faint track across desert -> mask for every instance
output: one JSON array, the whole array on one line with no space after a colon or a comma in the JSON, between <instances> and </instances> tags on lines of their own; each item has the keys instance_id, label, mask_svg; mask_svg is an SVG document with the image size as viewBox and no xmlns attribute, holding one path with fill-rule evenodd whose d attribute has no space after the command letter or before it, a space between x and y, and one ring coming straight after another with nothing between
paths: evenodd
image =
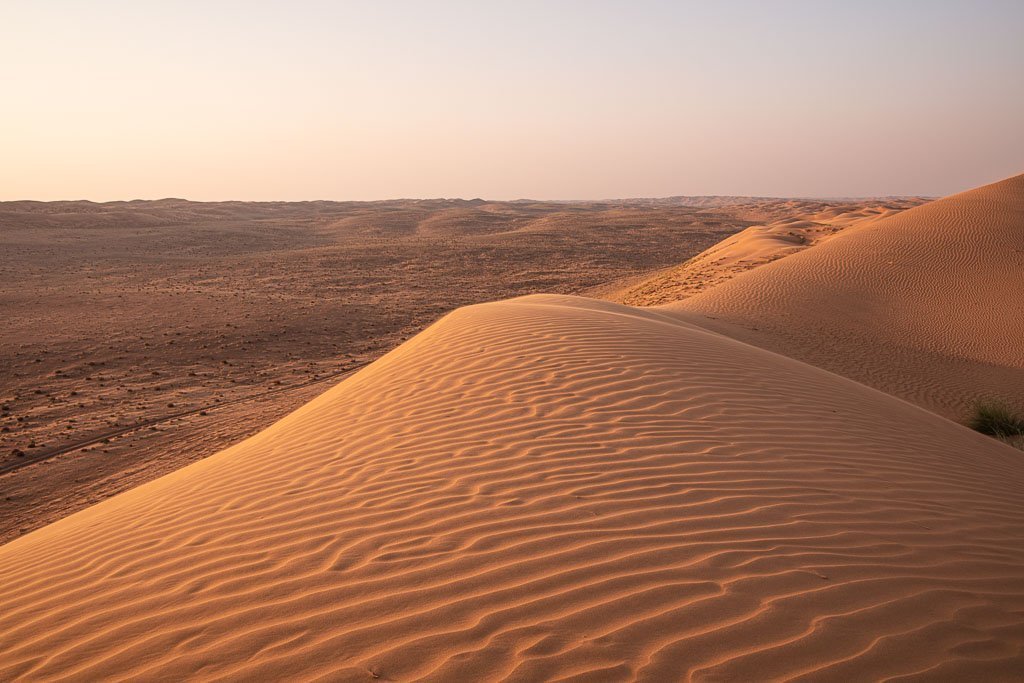
<instances>
[{"instance_id":1,"label":"faint track across desert","mask_svg":"<svg viewBox=\"0 0 1024 683\"><path fill-rule=\"evenodd\" d=\"M13 462L0 465L0 476L87 447L100 444L109 439L118 437L144 428L169 422L173 420L229 406L253 401L269 395L292 391L327 381L350 374L370 364L373 361L365 361L333 373L293 385L268 390L258 394L201 406L167 415L138 422L114 429L95 434L87 438L36 454L31 456L27 455Z\"/></svg>"}]
</instances>

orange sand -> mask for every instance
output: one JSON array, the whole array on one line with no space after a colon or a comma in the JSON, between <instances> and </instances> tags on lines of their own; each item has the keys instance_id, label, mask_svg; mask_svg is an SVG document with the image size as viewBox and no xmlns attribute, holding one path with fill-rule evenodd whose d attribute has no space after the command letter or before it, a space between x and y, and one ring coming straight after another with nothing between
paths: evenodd
<instances>
[{"instance_id":1,"label":"orange sand","mask_svg":"<svg viewBox=\"0 0 1024 683\"><path fill-rule=\"evenodd\" d=\"M812 213L798 214L763 225L755 225L725 239L679 266L617 288L612 287L594 288L597 297L631 305L648 306L673 302L712 288L744 272L815 245L854 225L863 225L882 218L894 215L905 209L917 204L919 200L903 200L882 204L850 207L839 206L824 210L819 206L807 207Z\"/></svg>"},{"instance_id":2,"label":"orange sand","mask_svg":"<svg viewBox=\"0 0 1024 683\"><path fill-rule=\"evenodd\" d=\"M1024 409L1024 174L997 183L925 204L886 218L852 226L817 245L742 274L706 292L676 304L672 308L713 317L699 319L705 324L747 341L811 363L904 398L955 419L962 418L973 400L994 397Z\"/></svg>"},{"instance_id":3,"label":"orange sand","mask_svg":"<svg viewBox=\"0 0 1024 683\"><path fill-rule=\"evenodd\" d=\"M1018 680L1024 668L1024 459L1021 452L895 396L709 329L722 330L822 365L950 414L970 392L1009 390L1022 371L1021 274L1024 176L887 217L855 216L844 230L667 308L644 309L570 296L539 295L461 308L268 429L209 458L0 546L0 680L512 680Z\"/></svg>"},{"instance_id":4,"label":"orange sand","mask_svg":"<svg viewBox=\"0 0 1024 683\"><path fill-rule=\"evenodd\" d=\"M927 673L949 679L1010 677L1020 671L1024 632L1024 475L1020 452L876 390L682 322L672 315L572 297L536 296L461 309L259 435L202 462L107 501L0 547L0 678L267 680L294 677L322 680L628 680L813 678L847 680Z\"/></svg>"}]
</instances>

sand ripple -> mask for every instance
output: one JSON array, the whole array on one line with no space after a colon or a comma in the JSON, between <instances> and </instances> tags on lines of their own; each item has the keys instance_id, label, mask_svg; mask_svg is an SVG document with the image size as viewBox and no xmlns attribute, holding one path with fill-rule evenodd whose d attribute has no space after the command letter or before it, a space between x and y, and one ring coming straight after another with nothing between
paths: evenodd
<instances>
[{"instance_id":1,"label":"sand ripple","mask_svg":"<svg viewBox=\"0 0 1024 683\"><path fill-rule=\"evenodd\" d=\"M1024 286L1024 175L1020 175L871 221L858 222L814 246L743 273L715 287L671 306L716 318L709 322L728 334L837 373L914 402L953 419L964 420L973 400L996 398L1024 412Z\"/></svg>"},{"instance_id":2,"label":"sand ripple","mask_svg":"<svg viewBox=\"0 0 1024 683\"><path fill-rule=\"evenodd\" d=\"M1024 483L1019 452L873 389L682 322L670 314L569 297L539 296L461 309L261 434L203 461L0 547L0 679L408 680L758 680L1013 679L1024 667Z\"/></svg>"}]
</instances>

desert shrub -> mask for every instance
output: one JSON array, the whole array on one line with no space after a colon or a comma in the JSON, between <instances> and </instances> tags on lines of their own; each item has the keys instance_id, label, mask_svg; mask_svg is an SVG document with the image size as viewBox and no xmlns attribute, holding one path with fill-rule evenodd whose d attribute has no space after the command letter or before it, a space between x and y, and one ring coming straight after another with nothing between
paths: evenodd
<instances>
[{"instance_id":1,"label":"desert shrub","mask_svg":"<svg viewBox=\"0 0 1024 683\"><path fill-rule=\"evenodd\" d=\"M1019 447L1024 443L1024 418L1014 413L1012 409L1003 403L996 401L985 400L975 402L972 407L972 412L968 422L969 427L981 433L1001 439Z\"/></svg>"}]
</instances>

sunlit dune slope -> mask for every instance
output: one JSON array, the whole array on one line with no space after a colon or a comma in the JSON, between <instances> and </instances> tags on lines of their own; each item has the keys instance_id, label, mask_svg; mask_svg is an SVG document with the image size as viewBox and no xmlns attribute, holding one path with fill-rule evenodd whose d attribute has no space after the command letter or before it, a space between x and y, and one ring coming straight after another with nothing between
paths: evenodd
<instances>
[{"instance_id":1,"label":"sunlit dune slope","mask_svg":"<svg viewBox=\"0 0 1024 683\"><path fill-rule=\"evenodd\" d=\"M907 403L818 369L689 325L671 314L570 297L535 296L460 309L285 419L241 444L0 547L0 679L157 680L492 680L765 680L783 676L842 681L921 673L950 680L1011 679L1024 668L1024 479L1019 452Z\"/></svg>"},{"instance_id":2,"label":"sunlit dune slope","mask_svg":"<svg viewBox=\"0 0 1024 683\"><path fill-rule=\"evenodd\" d=\"M1024 410L1024 179L1022 175L849 228L811 247L754 269L672 306L716 318L709 322L729 334L806 361L924 405L950 417L962 417L973 400L996 397Z\"/></svg>"},{"instance_id":3,"label":"sunlit dune slope","mask_svg":"<svg viewBox=\"0 0 1024 683\"><path fill-rule=\"evenodd\" d=\"M714 287L742 273L811 247L845 229L896 214L911 203L907 200L890 204L867 205L850 211L845 207L833 207L825 211L819 206L813 207L814 211L782 219L763 225L755 225L725 239L679 266L667 269L644 278L638 282L631 282L617 290L602 291L598 297L630 305L647 306L671 303Z\"/></svg>"}]
</instances>

